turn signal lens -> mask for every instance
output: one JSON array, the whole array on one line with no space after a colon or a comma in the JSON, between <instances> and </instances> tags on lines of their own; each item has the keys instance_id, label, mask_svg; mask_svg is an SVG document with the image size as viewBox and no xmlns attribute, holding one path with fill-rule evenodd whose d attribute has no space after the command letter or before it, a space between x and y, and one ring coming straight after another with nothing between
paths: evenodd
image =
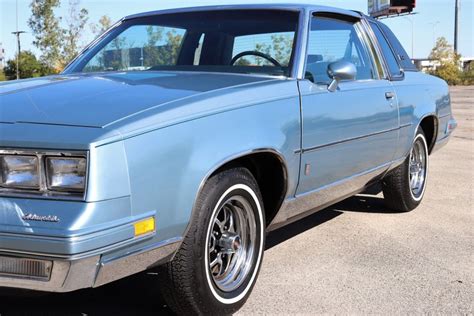
<instances>
[{"instance_id":1,"label":"turn signal lens","mask_svg":"<svg viewBox=\"0 0 474 316\"><path fill-rule=\"evenodd\" d=\"M134 225L135 232L135 236L138 236L147 234L152 232L155 231L155 219L152 217L139 222L136 222Z\"/></svg>"}]
</instances>

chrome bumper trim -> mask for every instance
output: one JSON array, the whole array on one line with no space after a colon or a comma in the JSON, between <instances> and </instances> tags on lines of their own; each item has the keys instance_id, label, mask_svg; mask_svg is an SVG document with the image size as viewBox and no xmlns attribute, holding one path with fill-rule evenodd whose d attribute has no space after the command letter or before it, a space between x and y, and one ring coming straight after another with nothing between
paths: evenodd
<instances>
[{"instance_id":1,"label":"chrome bumper trim","mask_svg":"<svg viewBox=\"0 0 474 316\"><path fill-rule=\"evenodd\" d=\"M159 264L161 261L166 259L171 260L173 256L181 245L182 238L174 238L163 242L160 246L141 250L136 253L105 262L101 262L100 270L95 281L94 287L98 287L103 285L146 270Z\"/></svg>"},{"instance_id":2,"label":"chrome bumper trim","mask_svg":"<svg viewBox=\"0 0 474 316\"><path fill-rule=\"evenodd\" d=\"M73 291L86 288L98 287L125 277L144 271L157 265L171 260L174 255L181 245L182 238L172 238L151 246L149 246L131 254L111 259L107 261L102 261L102 255L95 255L90 257L72 260L65 260L56 258L52 258L47 255L32 257L32 259L47 260L52 260L53 264L50 281L45 281L23 278L14 278L6 276L0 276L0 287L15 288L46 292L56 292L60 293ZM26 256L21 256L17 254L5 253L1 254L19 258L31 258Z\"/></svg>"},{"instance_id":3,"label":"chrome bumper trim","mask_svg":"<svg viewBox=\"0 0 474 316\"><path fill-rule=\"evenodd\" d=\"M20 279L0 276L0 287L7 287L24 289L47 292L68 292L92 286L95 277L100 256L96 256L85 259L76 261L54 261L50 280L46 282L38 280L24 278Z\"/></svg>"}]
</instances>

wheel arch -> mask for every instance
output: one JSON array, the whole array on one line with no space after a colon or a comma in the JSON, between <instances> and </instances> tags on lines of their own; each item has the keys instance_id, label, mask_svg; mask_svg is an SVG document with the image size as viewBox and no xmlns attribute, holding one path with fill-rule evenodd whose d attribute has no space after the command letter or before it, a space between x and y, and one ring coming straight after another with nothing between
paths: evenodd
<instances>
[{"instance_id":1,"label":"wheel arch","mask_svg":"<svg viewBox=\"0 0 474 316\"><path fill-rule=\"evenodd\" d=\"M434 114L426 114L420 121L417 128L421 128L425 134L426 139L428 147L428 153L431 154L434 147L436 143L439 127L439 121L436 115ZM416 129L415 132L416 134Z\"/></svg>"},{"instance_id":2,"label":"wheel arch","mask_svg":"<svg viewBox=\"0 0 474 316\"><path fill-rule=\"evenodd\" d=\"M234 167L244 167L248 169L255 178L260 189L262 196L264 205L266 220L266 228L269 225L278 212L288 192L288 169L287 164L282 154L276 150L271 148L262 148L233 155L223 160L210 169L201 182L197 193L196 198L198 197L204 185L211 177L224 170ZM193 204L193 213L194 213L196 200Z\"/></svg>"}]
</instances>

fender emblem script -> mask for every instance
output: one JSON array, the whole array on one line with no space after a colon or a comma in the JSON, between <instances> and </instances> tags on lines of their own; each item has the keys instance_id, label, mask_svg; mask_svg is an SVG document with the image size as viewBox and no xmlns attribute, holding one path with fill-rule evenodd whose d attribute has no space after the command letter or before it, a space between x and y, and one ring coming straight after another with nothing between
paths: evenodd
<instances>
[{"instance_id":1,"label":"fender emblem script","mask_svg":"<svg viewBox=\"0 0 474 316\"><path fill-rule=\"evenodd\" d=\"M22 216L22 219L28 221L50 222L56 223L61 221L60 220L59 217L51 215L43 216L28 213Z\"/></svg>"}]
</instances>

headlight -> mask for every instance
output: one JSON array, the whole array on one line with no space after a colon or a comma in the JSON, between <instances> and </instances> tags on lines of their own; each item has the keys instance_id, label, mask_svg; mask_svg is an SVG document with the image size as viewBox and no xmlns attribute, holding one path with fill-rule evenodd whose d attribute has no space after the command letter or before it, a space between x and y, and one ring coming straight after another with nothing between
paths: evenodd
<instances>
[{"instance_id":1,"label":"headlight","mask_svg":"<svg viewBox=\"0 0 474 316\"><path fill-rule=\"evenodd\" d=\"M34 156L4 155L0 157L0 174L1 172L0 186L7 187L12 187L28 189L38 189L40 185L39 182L39 169L38 158Z\"/></svg>"},{"instance_id":2,"label":"headlight","mask_svg":"<svg viewBox=\"0 0 474 316\"><path fill-rule=\"evenodd\" d=\"M46 157L46 169L47 185L49 190L58 191L85 191L86 175L86 168L87 164L85 158L63 157Z\"/></svg>"}]
</instances>

